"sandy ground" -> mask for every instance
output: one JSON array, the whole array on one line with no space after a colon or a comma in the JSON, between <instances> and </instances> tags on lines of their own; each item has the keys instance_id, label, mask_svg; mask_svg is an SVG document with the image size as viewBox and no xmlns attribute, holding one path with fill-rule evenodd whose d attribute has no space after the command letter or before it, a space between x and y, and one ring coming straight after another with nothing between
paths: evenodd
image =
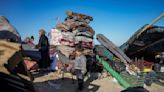
<instances>
[{"instance_id":1,"label":"sandy ground","mask_svg":"<svg viewBox=\"0 0 164 92\"><path fill-rule=\"evenodd\" d=\"M38 92L75 92L77 87L77 81L74 82L74 84L71 78L71 75L68 73L66 73L64 79L62 80L61 76L60 76L55 72L53 73L52 73L41 75L35 75L35 77L36 77L34 81L36 90L38 90ZM121 87L117 82L113 81L114 80L110 77L108 77L100 79L93 80L87 77L85 79L85 87L83 91L80 92L120 92L120 91L125 89ZM151 92L164 92L164 86L161 86L156 84L152 84L152 86L150 87L146 87L145 85L145 88L149 90Z\"/></svg>"}]
</instances>

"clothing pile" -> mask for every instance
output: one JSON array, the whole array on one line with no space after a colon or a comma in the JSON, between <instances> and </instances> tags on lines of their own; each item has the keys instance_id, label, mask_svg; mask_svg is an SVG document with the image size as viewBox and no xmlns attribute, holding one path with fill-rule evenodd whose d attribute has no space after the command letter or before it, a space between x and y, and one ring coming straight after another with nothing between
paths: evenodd
<instances>
[{"instance_id":1,"label":"clothing pile","mask_svg":"<svg viewBox=\"0 0 164 92\"><path fill-rule=\"evenodd\" d=\"M89 26L90 21L94 20L93 19L92 17L82 14L71 12L66 12L67 16L64 22L57 24L55 28L51 29L50 35L51 41L50 39L50 44L56 46L57 50L58 50L68 58L73 51L74 51L77 46L79 46L84 49L83 53L87 55L87 54L92 53L92 50L94 46L93 39L93 37L95 33L93 29Z\"/></svg>"},{"instance_id":2,"label":"clothing pile","mask_svg":"<svg viewBox=\"0 0 164 92\"><path fill-rule=\"evenodd\" d=\"M20 35L14 27L15 26L12 26L7 18L3 16L0 16L0 39L2 40L6 40L12 42L20 43L21 41L21 36Z\"/></svg>"}]
</instances>

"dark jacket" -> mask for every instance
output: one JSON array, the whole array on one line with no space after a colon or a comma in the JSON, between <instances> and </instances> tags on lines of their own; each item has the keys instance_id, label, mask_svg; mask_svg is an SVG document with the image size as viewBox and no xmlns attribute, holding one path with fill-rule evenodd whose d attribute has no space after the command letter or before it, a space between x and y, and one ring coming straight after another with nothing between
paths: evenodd
<instances>
[{"instance_id":1,"label":"dark jacket","mask_svg":"<svg viewBox=\"0 0 164 92\"><path fill-rule=\"evenodd\" d=\"M42 35L39 40L38 47L40 51L47 51L49 49L49 45L48 38L44 35Z\"/></svg>"},{"instance_id":2,"label":"dark jacket","mask_svg":"<svg viewBox=\"0 0 164 92\"><path fill-rule=\"evenodd\" d=\"M41 58L39 66L40 64L40 68L47 68L50 64L49 50L49 45L48 38L44 35L42 35L39 40L38 46L39 50L41 53Z\"/></svg>"}]
</instances>

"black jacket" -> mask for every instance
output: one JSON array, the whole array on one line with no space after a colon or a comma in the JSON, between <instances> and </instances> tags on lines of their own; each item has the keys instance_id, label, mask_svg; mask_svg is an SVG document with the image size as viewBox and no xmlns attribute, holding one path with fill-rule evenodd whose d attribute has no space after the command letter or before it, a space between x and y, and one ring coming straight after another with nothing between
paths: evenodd
<instances>
[{"instance_id":1,"label":"black jacket","mask_svg":"<svg viewBox=\"0 0 164 92\"><path fill-rule=\"evenodd\" d=\"M45 35L42 35L39 40L38 47L40 51L47 52L49 48L49 44L48 39Z\"/></svg>"},{"instance_id":2,"label":"black jacket","mask_svg":"<svg viewBox=\"0 0 164 92\"><path fill-rule=\"evenodd\" d=\"M38 46L39 50L41 53L41 59L39 64L40 68L45 68L49 67L50 63L49 50L49 45L48 38L44 35L42 35L39 40Z\"/></svg>"}]
</instances>

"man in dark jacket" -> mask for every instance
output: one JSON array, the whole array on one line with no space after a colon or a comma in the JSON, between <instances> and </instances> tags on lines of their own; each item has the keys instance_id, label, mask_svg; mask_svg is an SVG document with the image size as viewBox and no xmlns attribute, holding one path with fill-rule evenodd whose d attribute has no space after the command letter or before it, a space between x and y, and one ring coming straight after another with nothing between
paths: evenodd
<instances>
[{"instance_id":1,"label":"man in dark jacket","mask_svg":"<svg viewBox=\"0 0 164 92\"><path fill-rule=\"evenodd\" d=\"M39 32L39 37L40 35L38 46L39 50L41 53L41 59L39 64L40 68L48 68L48 67L50 64L49 50L49 44L48 39L45 35L45 33L44 29L40 29Z\"/></svg>"}]
</instances>

